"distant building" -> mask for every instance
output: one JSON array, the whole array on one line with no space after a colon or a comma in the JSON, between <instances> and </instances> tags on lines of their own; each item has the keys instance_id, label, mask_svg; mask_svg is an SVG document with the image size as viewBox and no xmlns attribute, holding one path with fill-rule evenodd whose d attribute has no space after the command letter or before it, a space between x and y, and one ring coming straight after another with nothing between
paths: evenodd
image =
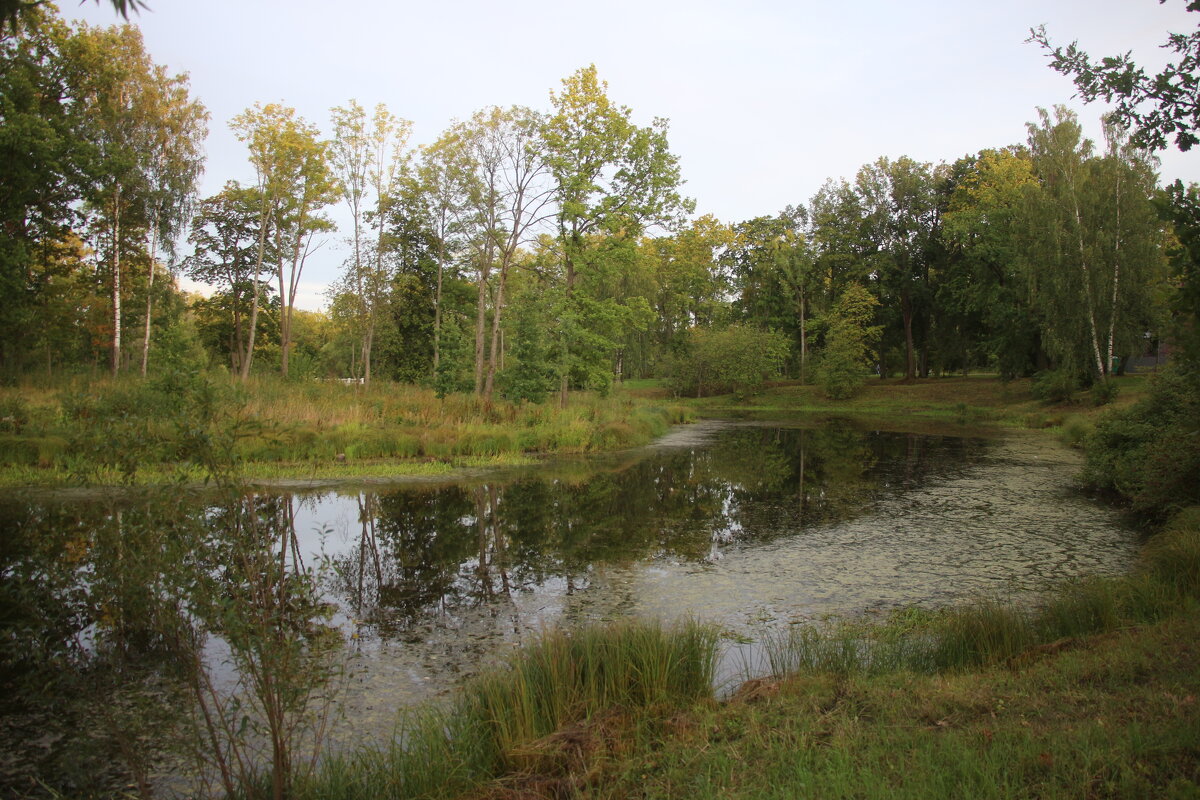
<instances>
[{"instance_id":1,"label":"distant building","mask_svg":"<svg viewBox=\"0 0 1200 800\"><path fill-rule=\"evenodd\" d=\"M1156 372L1169 362L1171 353L1170 342L1158 338L1147 332L1144 336L1145 346L1140 356L1126 360L1123 370L1125 374L1143 374Z\"/></svg>"}]
</instances>

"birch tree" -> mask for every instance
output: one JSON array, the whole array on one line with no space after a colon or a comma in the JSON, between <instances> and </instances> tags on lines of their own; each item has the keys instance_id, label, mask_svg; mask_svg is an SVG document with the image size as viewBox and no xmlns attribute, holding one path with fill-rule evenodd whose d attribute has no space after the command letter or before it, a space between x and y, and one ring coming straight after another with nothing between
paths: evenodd
<instances>
[{"instance_id":1,"label":"birch tree","mask_svg":"<svg viewBox=\"0 0 1200 800\"><path fill-rule=\"evenodd\" d=\"M201 104L188 96L188 88L185 76L168 77L162 67L156 67L147 100L153 117L159 121L148 133L145 152L149 233L150 238L143 342L141 358L141 375L147 375L151 336L156 258L161 246L174 254L174 244L187 222L193 207L197 186L204 164L203 142L207 134L208 113Z\"/></svg>"},{"instance_id":2,"label":"birch tree","mask_svg":"<svg viewBox=\"0 0 1200 800\"><path fill-rule=\"evenodd\" d=\"M494 107L476 113L470 120L457 123L441 138L445 145L458 147L466 206L464 217L470 243L469 255L475 268L477 293L474 358L474 387L476 394L490 400L495 387L495 377L500 355L500 329L507 282L520 247L533 239L540 227L551 219L553 187L549 181L541 137L541 116L529 108L517 107L506 109ZM491 318L489 347L489 310Z\"/></svg>"},{"instance_id":3,"label":"birch tree","mask_svg":"<svg viewBox=\"0 0 1200 800\"><path fill-rule=\"evenodd\" d=\"M342 196L351 212L353 249L344 281L354 296L354 314L360 340L358 354L364 382L370 383L372 350L380 311L386 299L389 277L386 265L385 215L399 188L407 163L406 145L411 131L411 123L394 115L382 104L378 104L369 120L363 107L352 99L345 108L337 107L331 110L334 128L331 147L332 163ZM369 244L363 240L368 214L376 228L375 241Z\"/></svg>"},{"instance_id":4,"label":"birch tree","mask_svg":"<svg viewBox=\"0 0 1200 800\"><path fill-rule=\"evenodd\" d=\"M230 126L240 140L247 144L250 161L255 171L258 200L258 241L252 280L252 299L245 354L241 361L241 380L247 380L252 366L261 295L262 276L269 235L274 234L279 258L283 258L283 233L279 227L285 204L303 193L306 156L315 137L314 129L297 116L294 109L277 104L256 105L231 120Z\"/></svg>"}]
</instances>

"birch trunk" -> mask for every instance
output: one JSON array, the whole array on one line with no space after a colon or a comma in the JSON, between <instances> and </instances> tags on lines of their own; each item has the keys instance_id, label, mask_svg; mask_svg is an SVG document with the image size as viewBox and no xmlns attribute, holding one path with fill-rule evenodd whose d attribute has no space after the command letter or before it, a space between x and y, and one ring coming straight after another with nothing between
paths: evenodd
<instances>
[{"instance_id":1,"label":"birch trunk","mask_svg":"<svg viewBox=\"0 0 1200 800\"><path fill-rule=\"evenodd\" d=\"M120 204L121 186L117 185L114 198L112 244L112 298L113 326L111 364L111 373L114 378L118 375L120 364L121 334L121 293L120 270Z\"/></svg>"},{"instance_id":2,"label":"birch trunk","mask_svg":"<svg viewBox=\"0 0 1200 800\"><path fill-rule=\"evenodd\" d=\"M156 214L152 224L149 257L150 262L148 276L145 321L140 372L143 378L147 375L148 367L148 357L150 346L152 307L153 309L153 288L155 273L155 259L157 244L158 220Z\"/></svg>"}]
</instances>

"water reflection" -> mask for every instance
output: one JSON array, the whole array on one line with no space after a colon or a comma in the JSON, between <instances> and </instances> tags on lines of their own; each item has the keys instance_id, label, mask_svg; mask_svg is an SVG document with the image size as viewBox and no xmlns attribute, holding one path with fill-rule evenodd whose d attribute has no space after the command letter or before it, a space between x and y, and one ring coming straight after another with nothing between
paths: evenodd
<instances>
[{"instance_id":1,"label":"water reflection","mask_svg":"<svg viewBox=\"0 0 1200 800\"><path fill-rule=\"evenodd\" d=\"M866 433L846 427L811 430L741 425L727 431L707 447L664 452L581 480L537 474L500 484L493 482L327 498L310 511L309 525L337 518L337 507L354 504L357 530L333 554L337 578L329 587L357 623L359 637L404 637L420 622L512 600L513 594L535 592L554 583L567 597L590 588L598 575L641 563L666 560L697 564L716 563L730 547L768 543L858 516L884 495L915 488L972 466L989 449L987 440Z\"/></svg>"}]
</instances>

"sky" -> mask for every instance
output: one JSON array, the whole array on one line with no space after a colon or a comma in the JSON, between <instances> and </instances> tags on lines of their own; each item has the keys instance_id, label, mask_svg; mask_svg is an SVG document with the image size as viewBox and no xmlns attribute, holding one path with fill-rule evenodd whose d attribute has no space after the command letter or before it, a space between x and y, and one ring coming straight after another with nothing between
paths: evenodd
<instances>
[{"instance_id":1,"label":"sky","mask_svg":"<svg viewBox=\"0 0 1200 800\"><path fill-rule=\"evenodd\" d=\"M1098 141L1103 104L1082 105L1070 80L1049 69L1044 52L1027 40L1031 26L1044 25L1053 43L1077 42L1094 57L1132 51L1138 64L1156 72L1170 57L1160 47L1169 32L1190 32L1200 20L1181 0L861 0L850 2L803 0L608 0L584 4L570 0L447 0L419 3L387 0L147 0L148 8L132 16L155 63L190 76L191 92L211 113L202 196L214 194L230 179L253 184L253 170L228 121L255 103L282 102L329 134L329 109L355 99L368 110L378 103L413 123L411 146L431 142L454 121L491 105L549 108L549 93L578 68L594 63L613 101L629 107L639 125L660 117L670 120L669 139L698 212L732 224L808 201L827 178L852 178L860 166L883 156L937 162L1023 141L1037 108L1065 104L1078 112L1086 134ZM326 290L349 251L339 233L309 261L297 305L314 311L328 306ZM62 16L101 26L122 22L108 0L60 0ZM1162 153L1162 180L1200 181L1200 152L1170 151ZM347 231L349 215L342 206L332 214Z\"/></svg>"}]
</instances>

